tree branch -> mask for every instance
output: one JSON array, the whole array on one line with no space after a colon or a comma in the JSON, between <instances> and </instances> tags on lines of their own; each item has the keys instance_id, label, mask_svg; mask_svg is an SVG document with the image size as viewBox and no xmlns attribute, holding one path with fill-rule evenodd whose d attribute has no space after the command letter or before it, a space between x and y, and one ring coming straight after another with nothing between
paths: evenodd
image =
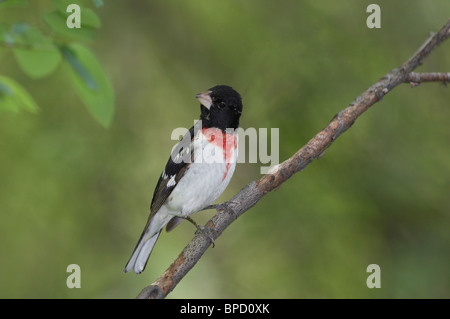
<instances>
[{"instance_id":1,"label":"tree branch","mask_svg":"<svg viewBox=\"0 0 450 319\"><path fill-rule=\"evenodd\" d=\"M265 175L257 181L251 182L236 194L231 200L216 206L218 212L204 225L210 229L210 234L198 232L192 240L163 274L152 284L144 288L137 297L143 299L162 298L166 297L197 262L215 239L236 219L251 208L264 196L269 192L279 187L294 174L306 168L314 159L318 159L323 156L327 148L344 132L351 127L355 120L371 106L380 100L395 87L403 83L418 83L428 81L440 81L447 82L449 78L449 73L411 73L416 67L420 65L435 47L450 36L450 18L443 28L437 33L432 35L406 63L388 73L359 96L346 108L334 116L330 123L290 158L274 167Z\"/></svg>"},{"instance_id":2,"label":"tree branch","mask_svg":"<svg viewBox=\"0 0 450 319\"><path fill-rule=\"evenodd\" d=\"M422 82L434 82L432 81L443 82L445 86L450 80L450 73L435 72L431 73L417 73L411 72L405 82L409 82L410 83L412 87L414 87L418 85Z\"/></svg>"}]
</instances>

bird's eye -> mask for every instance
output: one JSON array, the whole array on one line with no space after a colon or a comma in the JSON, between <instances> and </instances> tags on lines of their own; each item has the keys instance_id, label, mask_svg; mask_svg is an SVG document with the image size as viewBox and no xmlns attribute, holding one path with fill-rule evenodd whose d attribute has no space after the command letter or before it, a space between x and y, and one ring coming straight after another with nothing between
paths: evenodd
<instances>
[{"instance_id":1,"label":"bird's eye","mask_svg":"<svg viewBox=\"0 0 450 319\"><path fill-rule=\"evenodd\" d=\"M222 102L218 103L218 108L221 109L225 108L226 104L225 102L221 101Z\"/></svg>"}]
</instances>

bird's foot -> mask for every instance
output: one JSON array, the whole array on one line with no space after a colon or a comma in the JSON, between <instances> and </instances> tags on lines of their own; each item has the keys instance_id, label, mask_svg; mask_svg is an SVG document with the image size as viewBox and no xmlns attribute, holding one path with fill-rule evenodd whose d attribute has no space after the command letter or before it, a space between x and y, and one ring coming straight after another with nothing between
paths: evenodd
<instances>
[{"instance_id":1,"label":"bird's foot","mask_svg":"<svg viewBox=\"0 0 450 319\"><path fill-rule=\"evenodd\" d=\"M199 233L204 235L210 239L210 240L214 249L215 245L214 239L211 233L213 231L208 227L207 227L197 224L193 219L188 216L187 216L183 218L185 219L194 225L197 229L196 234Z\"/></svg>"}]
</instances>

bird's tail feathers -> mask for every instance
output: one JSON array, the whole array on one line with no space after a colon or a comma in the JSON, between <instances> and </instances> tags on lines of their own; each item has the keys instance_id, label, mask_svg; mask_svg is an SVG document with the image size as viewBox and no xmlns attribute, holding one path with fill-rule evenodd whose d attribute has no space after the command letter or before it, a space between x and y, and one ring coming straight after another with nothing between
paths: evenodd
<instances>
[{"instance_id":1,"label":"bird's tail feathers","mask_svg":"<svg viewBox=\"0 0 450 319\"><path fill-rule=\"evenodd\" d=\"M139 274L144 270L147 263L148 259L159 236L161 231L171 218L171 216L164 216L158 212L149 222L146 226L138 241L133 253L130 259L125 267L124 272L126 273L132 270L137 274Z\"/></svg>"},{"instance_id":2,"label":"bird's tail feathers","mask_svg":"<svg viewBox=\"0 0 450 319\"><path fill-rule=\"evenodd\" d=\"M150 255L157 240L159 236L161 231L159 231L154 235L150 238L145 240L142 235L140 239L137 244L133 253L124 270L125 274L126 273L132 270L137 274L140 274L144 270ZM144 231L143 235L145 234Z\"/></svg>"}]
</instances>

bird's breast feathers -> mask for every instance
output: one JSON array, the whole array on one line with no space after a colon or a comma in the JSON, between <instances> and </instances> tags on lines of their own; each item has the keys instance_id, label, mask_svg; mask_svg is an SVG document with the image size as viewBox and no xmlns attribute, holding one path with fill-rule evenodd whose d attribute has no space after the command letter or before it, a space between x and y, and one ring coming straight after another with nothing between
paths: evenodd
<instances>
[{"instance_id":1,"label":"bird's breast feathers","mask_svg":"<svg viewBox=\"0 0 450 319\"><path fill-rule=\"evenodd\" d=\"M228 133L223 133L220 129L212 128L204 128L192 138L191 152L193 150L193 161L189 165L183 177L174 188L167 200L166 204L170 209L175 211L179 210L182 215L188 215L202 209L206 206L211 205L218 198L228 185L234 172L236 164L238 152L237 148L238 142L238 138L236 132Z\"/></svg>"},{"instance_id":2,"label":"bird's breast feathers","mask_svg":"<svg viewBox=\"0 0 450 319\"><path fill-rule=\"evenodd\" d=\"M194 137L194 162L201 163L215 163L224 164L227 171L232 163L236 163L237 155L237 135L235 132L229 133L225 133L216 128L203 128L200 134ZM199 139L202 141L197 141Z\"/></svg>"}]
</instances>

